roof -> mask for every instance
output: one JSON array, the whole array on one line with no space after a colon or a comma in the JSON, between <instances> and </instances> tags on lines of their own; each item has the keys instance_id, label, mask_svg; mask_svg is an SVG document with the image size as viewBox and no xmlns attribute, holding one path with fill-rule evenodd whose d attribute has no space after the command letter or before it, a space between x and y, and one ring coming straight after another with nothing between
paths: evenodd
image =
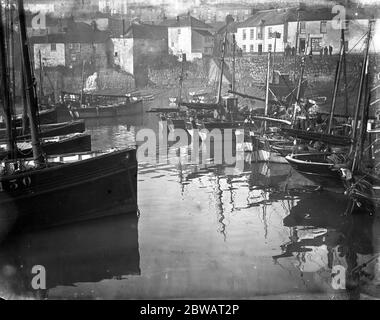
<instances>
[{"instance_id":1,"label":"roof","mask_svg":"<svg viewBox=\"0 0 380 320\"><path fill-rule=\"evenodd\" d=\"M77 23L73 23L68 25L67 32L63 33L55 34L50 34L42 36L35 36L30 38L31 43L103 43L107 41L110 36L109 32L105 31L101 31L85 23L79 22Z\"/></svg>"},{"instance_id":2,"label":"roof","mask_svg":"<svg viewBox=\"0 0 380 320\"><path fill-rule=\"evenodd\" d=\"M142 39L163 40L168 38L168 27L164 26L153 25L149 24L133 23L127 30L125 34L126 38Z\"/></svg>"},{"instance_id":3,"label":"roof","mask_svg":"<svg viewBox=\"0 0 380 320\"><path fill-rule=\"evenodd\" d=\"M213 36L212 33L208 32L210 31L204 30L194 29L194 31L205 37L210 37L210 36L212 37Z\"/></svg>"},{"instance_id":4,"label":"roof","mask_svg":"<svg viewBox=\"0 0 380 320\"><path fill-rule=\"evenodd\" d=\"M71 17L67 18L61 18L55 17L51 14L47 14L46 16L45 14L45 21L46 27L54 27L58 25L65 26L70 23L74 21ZM26 12L25 16L26 22L26 26L29 28L33 27L32 26L32 22L33 18L39 14L39 12L36 13ZM16 17L15 21L18 21L18 17Z\"/></svg>"},{"instance_id":5,"label":"roof","mask_svg":"<svg viewBox=\"0 0 380 320\"><path fill-rule=\"evenodd\" d=\"M175 19L168 19L161 22L160 25L170 27L189 27L189 26L196 29L212 29L212 26L208 24L189 15L184 15L186 16L179 16Z\"/></svg>"},{"instance_id":6,"label":"roof","mask_svg":"<svg viewBox=\"0 0 380 320\"><path fill-rule=\"evenodd\" d=\"M226 26L227 28L227 31L230 33L236 33L237 31L237 29L240 25L240 23L235 21L233 22L232 22L227 25L227 27L225 23L224 23L222 27L217 30L217 33L220 34L224 34L226 30Z\"/></svg>"},{"instance_id":7,"label":"roof","mask_svg":"<svg viewBox=\"0 0 380 320\"><path fill-rule=\"evenodd\" d=\"M286 21L293 21L291 20L297 21L297 12L296 8L282 9L262 10L257 12L246 20L238 24L237 28L251 27L263 25L273 25L282 24Z\"/></svg>"},{"instance_id":8,"label":"roof","mask_svg":"<svg viewBox=\"0 0 380 320\"><path fill-rule=\"evenodd\" d=\"M338 13L332 13L332 7L307 7L303 8L297 7L289 7L287 8L283 8L267 10L262 10L257 12L246 20L238 24L237 28L253 27L263 25L278 25L287 22L295 22L298 18L298 11L300 21L324 21L332 20ZM346 16L348 20L357 19L367 19L374 15L380 17L378 10L371 10L360 8L352 8L350 9L346 9Z\"/></svg>"}]
</instances>

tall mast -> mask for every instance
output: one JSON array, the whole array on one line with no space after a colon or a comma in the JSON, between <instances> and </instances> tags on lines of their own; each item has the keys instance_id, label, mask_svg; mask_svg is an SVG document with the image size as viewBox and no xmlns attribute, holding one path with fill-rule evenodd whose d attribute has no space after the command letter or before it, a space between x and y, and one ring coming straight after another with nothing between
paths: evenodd
<instances>
[{"instance_id":1,"label":"tall mast","mask_svg":"<svg viewBox=\"0 0 380 320\"><path fill-rule=\"evenodd\" d=\"M45 159L43 155L39 137L37 118L38 102L36 92L35 83L32 74L30 57L26 29L25 13L23 4L23 0L18 0L18 10L20 29L20 36L22 55L23 66L23 70L25 74L25 84L27 93L28 109L28 115L30 124L30 128L32 140L33 157L35 161L37 166L39 166L45 163Z\"/></svg>"},{"instance_id":2,"label":"tall mast","mask_svg":"<svg viewBox=\"0 0 380 320\"><path fill-rule=\"evenodd\" d=\"M272 52L268 51L267 68L266 82L266 86L265 105L264 114L267 118L268 115L269 103L269 85L270 71L271 53ZM267 124L265 120L264 122L264 132L266 132L267 126Z\"/></svg>"},{"instance_id":3,"label":"tall mast","mask_svg":"<svg viewBox=\"0 0 380 320\"><path fill-rule=\"evenodd\" d=\"M349 112L348 105L348 94L347 71L347 66L346 53L345 38L345 34L343 30L342 35L342 40L344 49L343 50L343 72L344 82L345 100L345 113L347 116Z\"/></svg>"},{"instance_id":4,"label":"tall mast","mask_svg":"<svg viewBox=\"0 0 380 320\"><path fill-rule=\"evenodd\" d=\"M297 107L300 103L300 100L301 90L303 78L305 66L305 54L302 58L300 76L299 76L297 89L296 100L294 104L292 119L292 127L294 127L296 119L296 113Z\"/></svg>"},{"instance_id":5,"label":"tall mast","mask_svg":"<svg viewBox=\"0 0 380 320\"><path fill-rule=\"evenodd\" d=\"M183 88L184 66L186 54L183 53L182 56L181 67L181 71L179 79L179 85L178 100L177 105L179 108L181 101L182 103L182 90Z\"/></svg>"},{"instance_id":6,"label":"tall mast","mask_svg":"<svg viewBox=\"0 0 380 320\"><path fill-rule=\"evenodd\" d=\"M40 49L38 53L39 63L39 83L40 99L42 99L44 95L43 88L43 73L42 75L43 70L42 59L41 52Z\"/></svg>"},{"instance_id":7,"label":"tall mast","mask_svg":"<svg viewBox=\"0 0 380 320\"><path fill-rule=\"evenodd\" d=\"M236 61L235 62L236 58L235 56L236 52L236 43L235 34L232 34L232 53L233 57L232 62L232 77L231 90L234 91L235 91L235 84L236 80L235 77L236 65L235 67Z\"/></svg>"},{"instance_id":8,"label":"tall mast","mask_svg":"<svg viewBox=\"0 0 380 320\"><path fill-rule=\"evenodd\" d=\"M341 39L340 54L336 72L334 84L333 98L329 117L328 129L327 133L331 135L332 128L332 124L334 116L336 104L336 100L340 81L341 70L342 68L342 64L344 57L344 50L345 52L344 43L344 30L342 27L341 32Z\"/></svg>"},{"instance_id":9,"label":"tall mast","mask_svg":"<svg viewBox=\"0 0 380 320\"><path fill-rule=\"evenodd\" d=\"M298 48L299 36L300 19L300 12L298 9L297 14L297 21L296 32L295 49L295 55L294 59L295 65L296 67L297 59Z\"/></svg>"},{"instance_id":10,"label":"tall mast","mask_svg":"<svg viewBox=\"0 0 380 320\"><path fill-rule=\"evenodd\" d=\"M221 69L219 81L218 86L218 91L217 104L220 104L221 102L221 97L222 87L224 68L224 60L226 48L227 40L227 36L228 30L227 25L222 49L221 64Z\"/></svg>"},{"instance_id":11,"label":"tall mast","mask_svg":"<svg viewBox=\"0 0 380 320\"><path fill-rule=\"evenodd\" d=\"M373 22L369 21L369 29L367 34L366 43L365 53L363 58L362 65L360 80L357 99L356 104L354 121L352 131L352 138L354 143L351 147L351 152L354 148L354 145L356 145L357 135L357 130L359 118L361 101L362 100L364 83L366 74L369 55L369 46L371 37L372 27L372 23Z\"/></svg>"},{"instance_id":12,"label":"tall mast","mask_svg":"<svg viewBox=\"0 0 380 320\"><path fill-rule=\"evenodd\" d=\"M12 122L12 108L10 99L10 95L8 81L8 76L7 78L8 70L7 62L8 60L6 54L5 37L4 30L2 6L0 3L0 53L1 73L2 71L1 77L1 81L3 101L3 106L4 110L6 127L7 137L7 144L8 150L12 159L16 149L15 142L13 137Z\"/></svg>"},{"instance_id":13,"label":"tall mast","mask_svg":"<svg viewBox=\"0 0 380 320\"><path fill-rule=\"evenodd\" d=\"M15 10L13 3L10 3L9 14L10 12L10 32L9 43L10 41L9 50L10 48L9 53L11 61L11 74L10 72L11 80L11 84L12 96L11 94L13 104L15 103L16 87L15 80L16 82L15 74L15 70L14 55L15 51L14 40L14 8Z\"/></svg>"},{"instance_id":14,"label":"tall mast","mask_svg":"<svg viewBox=\"0 0 380 320\"><path fill-rule=\"evenodd\" d=\"M26 94L26 85L25 72L24 67L22 67L21 74L21 93L23 110L22 115L22 131L23 135L27 134L27 130L29 126L28 109L27 105L28 105Z\"/></svg>"},{"instance_id":15,"label":"tall mast","mask_svg":"<svg viewBox=\"0 0 380 320\"><path fill-rule=\"evenodd\" d=\"M354 171L356 168L358 161L358 154L361 142L360 135L358 138L358 123L359 119L360 107L363 95L364 88L368 78L369 60L369 47L371 38L372 26L372 21L369 21L369 28L366 41L366 45L365 52L362 64L361 76L360 79L359 90L356 105L355 116L352 133L353 143L351 146L351 151L355 149L354 157L351 170ZM365 110L363 110L361 116L362 114L361 124L360 128L363 129ZM363 109L367 108L363 105Z\"/></svg>"},{"instance_id":16,"label":"tall mast","mask_svg":"<svg viewBox=\"0 0 380 320\"><path fill-rule=\"evenodd\" d=\"M83 60L82 65L81 82L81 90L79 106L81 107L83 102L84 88L84 72L85 64L85 60Z\"/></svg>"}]
</instances>

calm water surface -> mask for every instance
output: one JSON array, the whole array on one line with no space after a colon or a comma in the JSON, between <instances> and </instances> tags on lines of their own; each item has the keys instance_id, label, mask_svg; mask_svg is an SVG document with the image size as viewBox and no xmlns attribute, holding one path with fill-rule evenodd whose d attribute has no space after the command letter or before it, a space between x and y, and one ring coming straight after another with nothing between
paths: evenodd
<instances>
[{"instance_id":1,"label":"calm water surface","mask_svg":"<svg viewBox=\"0 0 380 320\"><path fill-rule=\"evenodd\" d=\"M378 218L358 213L350 217L343 216L348 203L343 196L323 191L315 191L311 183L285 165L246 163L243 172L228 176L224 165L194 165L174 153L167 159L174 163L153 164L148 161L139 163L138 182L138 213L103 219L22 235L3 243L0 249L0 294L5 297L65 299L197 298L355 299L373 295L374 284L380 283L375 258L380 246ZM134 143L135 134L141 128L158 129L157 116L147 114L139 119L100 122L94 121L87 124L93 138L93 149L104 149L111 146L123 147ZM48 289L37 292L31 289L31 270L34 265L42 265L46 268ZM338 264L347 270L346 290L334 290L332 286L332 274ZM368 266L362 269L356 266L368 261ZM355 288L357 283L361 284L360 290Z\"/></svg>"}]
</instances>

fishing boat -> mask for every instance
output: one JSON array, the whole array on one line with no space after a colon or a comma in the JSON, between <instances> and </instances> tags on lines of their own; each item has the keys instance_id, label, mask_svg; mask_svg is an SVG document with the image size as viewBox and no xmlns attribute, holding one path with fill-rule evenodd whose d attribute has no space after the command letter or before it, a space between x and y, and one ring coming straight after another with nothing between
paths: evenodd
<instances>
[{"instance_id":1,"label":"fishing boat","mask_svg":"<svg viewBox=\"0 0 380 320\"><path fill-rule=\"evenodd\" d=\"M40 110L38 113L39 121L40 124L52 124L57 122L57 112L55 108L51 109ZM12 120L13 125L17 127L21 127L22 125L23 117L22 115L18 115ZM6 126L4 121L0 121L0 128L5 128L5 126Z\"/></svg>"},{"instance_id":2,"label":"fishing boat","mask_svg":"<svg viewBox=\"0 0 380 320\"><path fill-rule=\"evenodd\" d=\"M338 168L344 165L349 157L350 148L355 140L355 135L345 136L334 134L334 117L336 105L336 100L343 63L345 62L345 46L344 31L342 28L341 35L341 41L339 59L336 73L334 81L333 98L329 118L327 132L316 132L296 129L294 128L285 128L281 130L294 138L310 141L318 141L320 145L318 149L307 153L293 154L286 156L286 159L294 169L319 185L323 187L331 187L340 189L342 185ZM361 71L364 72L363 66ZM363 78L361 76L361 84ZM359 96L361 95L359 89Z\"/></svg>"},{"instance_id":3,"label":"fishing boat","mask_svg":"<svg viewBox=\"0 0 380 320\"><path fill-rule=\"evenodd\" d=\"M128 148L121 150L96 151L63 155L45 156L40 141L37 117L38 102L32 74L30 56L26 28L23 0L18 0L18 13L23 66L26 87L35 89L27 90L27 106L32 141L33 159L22 159L15 157L15 138L11 129L11 108L6 74L8 68L4 38L4 32L3 23L0 23L0 58L2 74L1 81L4 99L4 111L7 124L7 148L12 156L0 163L0 224L2 232L23 231L35 228L48 227L83 220L97 218L105 215L119 214L133 211L136 215L137 203L137 170L136 149Z\"/></svg>"},{"instance_id":4,"label":"fishing boat","mask_svg":"<svg viewBox=\"0 0 380 320\"><path fill-rule=\"evenodd\" d=\"M85 124L84 120L77 120L73 121L58 123L39 125L40 134L39 136L40 138L60 136L75 133L83 133L85 130ZM18 127L14 130L17 140L31 140L31 134L29 128L25 134L23 127ZM0 129L0 141L5 141L7 134L7 129Z\"/></svg>"},{"instance_id":5,"label":"fishing boat","mask_svg":"<svg viewBox=\"0 0 380 320\"><path fill-rule=\"evenodd\" d=\"M368 49L371 39L371 33L373 21L369 21L369 31L367 36L366 53L364 58L361 79L361 84L357 101L357 106L354 123L354 129L353 136L354 144L352 148L352 158L347 161L346 165L339 168L346 188L346 193L352 201L352 211L356 207L361 207L372 214L376 214L380 205L380 175L379 166L380 160L379 156L380 144L380 125L379 110L380 94L379 87L380 81L379 73L373 70L369 65L369 56Z\"/></svg>"},{"instance_id":6,"label":"fishing boat","mask_svg":"<svg viewBox=\"0 0 380 320\"><path fill-rule=\"evenodd\" d=\"M45 154L48 155L62 154L85 151L91 151L91 135L83 133L75 133L67 135L41 139L41 145ZM17 151L16 152L16 158L27 158L32 157L33 154L31 141L25 140L27 141L22 141L16 142ZM6 150L6 144L0 145L0 160L11 157L8 150Z\"/></svg>"},{"instance_id":7,"label":"fishing boat","mask_svg":"<svg viewBox=\"0 0 380 320\"><path fill-rule=\"evenodd\" d=\"M103 118L130 116L139 115L143 113L143 104L142 100L135 99L126 95L119 95L84 93L62 92L62 101L67 107L73 119Z\"/></svg>"},{"instance_id":8,"label":"fishing boat","mask_svg":"<svg viewBox=\"0 0 380 320\"><path fill-rule=\"evenodd\" d=\"M324 152L318 153L317 151L312 153L307 153L291 154L286 156L285 158L290 165L298 172L303 175L310 180L314 182L319 186L328 187L339 188L343 187L340 174L335 168L338 163L344 164L347 159L345 157L345 153L340 154Z\"/></svg>"}]
</instances>

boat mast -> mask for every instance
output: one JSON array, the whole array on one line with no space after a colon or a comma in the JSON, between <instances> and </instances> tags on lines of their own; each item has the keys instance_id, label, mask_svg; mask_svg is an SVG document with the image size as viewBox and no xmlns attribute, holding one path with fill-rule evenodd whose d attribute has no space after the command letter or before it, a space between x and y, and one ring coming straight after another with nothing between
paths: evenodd
<instances>
[{"instance_id":1,"label":"boat mast","mask_svg":"<svg viewBox=\"0 0 380 320\"><path fill-rule=\"evenodd\" d=\"M296 115L297 107L300 103L301 88L302 84L305 67L305 55L303 55L301 59L301 65L300 76L299 76L297 89L296 100L294 104L292 119L292 128L294 127L296 120ZM306 53L306 50L305 51Z\"/></svg>"},{"instance_id":2,"label":"boat mast","mask_svg":"<svg viewBox=\"0 0 380 320\"><path fill-rule=\"evenodd\" d=\"M227 40L227 33L228 35L227 28L228 30L227 25L222 49L221 64L221 69L219 81L218 87L218 91L217 104L219 104L221 103L222 93L222 87L224 68L224 61L226 48Z\"/></svg>"},{"instance_id":3,"label":"boat mast","mask_svg":"<svg viewBox=\"0 0 380 320\"><path fill-rule=\"evenodd\" d=\"M333 95L332 103L329 118L328 129L327 134L331 134L332 130L332 126L336 105L336 100L340 81L340 77L344 55L345 48L344 47L344 30L342 27L341 31L341 35L340 54L336 72L335 77Z\"/></svg>"},{"instance_id":4,"label":"boat mast","mask_svg":"<svg viewBox=\"0 0 380 320\"><path fill-rule=\"evenodd\" d=\"M232 69L232 77L231 90L234 91L235 91L235 81L236 81L235 77L235 73L236 65L235 67L236 61L235 62L236 58L235 56L236 52L236 43L235 34L232 34Z\"/></svg>"},{"instance_id":5,"label":"boat mast","mask_svg":"<svg viewBox=\"0 0 380 320\"><path fill-rule=\"evenodd\" d=\"M18 0L18 11L20 31L20 39L21 45L23 66L23 70L25 75L25 83L27 100L28 104L28 115L29 119L32 142L33 157L35 161L37 166L43 165L45 163L45 159L43 155L39 137L37 118L38 102L36 92L35 83L32 75L31 68L31 64L26 29L26 25L25 12L23 2L23 0Z\"/></svg>"},{"instance_id":6,"label":"boat mast","mask_svg":"<svg viewBox=\"0 0 380 320\"><path fill-rule=\"evenodd\" d=\"M297 62L298 47L299 37L300 20L300 9L298 9L297 12L297 17L296 34L295 47L294 62L294 66L296 66Z\"/></svg>"},{"instance_id":7,"label":"boat mast","mask_svg":"<svg viewBox=\"0 0 380 320\"><path fill-rule=\"evenodd\" d=\"M346 53L345 36L344 29L342 33L343 51L343 72L344 82L345 100L345 113L348 117L349 112L348 105L348 93L347 74L347 66Z\"/></svg>"},{"instance_id":8,"label":"boat mast","mask_svg":"<svg viewBox=\"0 0 380 320\"><path fill-rule=\"evenodd\" d=\"M353 143L351 147L352 152L354 148L354 144L355 146L357 142L357 130L359 118L361 100L362 100L365 77L367 71L367 67L369 55L369 46L371 37L372 23L373 22L369 21L368 33L367 34L365 52L362 63L361 75L360 78L359 89L356 104L354 121L352 131L352 137Z\"/></svg>"},{"instance_id":9,"label":"boat mast","mask_svg":"<svg viewBox=\"0 0 380 320\"><path fill-rule=\"evenodd\" d=\"M270 71L271 53L272 52L268 51L267 67L266 82L266 88L265 103L264 116L266 117L268 116L269 104L269 85ZM264 122L264 132L266 132L267 127L267 123L265 120Z\"/></svg>"},{"instance_id":10,"label":"boat mast","mask_svg":"<svg viewBox=\"0 0 380 320\"><path fill-rule=\"evenodd\" d=\"M8 81L8 76L7 78L8 70L7 61L8 61L6 52L5 39L3 19L2 5L0 3L0 59L2 75L1 76L1 85L3 89L2 93L3 99L3 106L4 110L6 127L7 137L7 147L12 160L15 154L16 147L15 142L13 137L12 122L12 107L10 99L10 95Z\"/></svg>"},{"instance_id":11,"label":"boat mast","mask_svg":"<svg viewBox=\"0 0 380 320\"><path fill-rule=\"evenodd\" d=\"M358 123L359 119L360 107L363 95L363 90L365 86L365 82L369 82L367 80L369 76L369 49L371 37L372 27L372 21L369 21L368 33L367 34L366 45L364 57L362 64L361 76L360 79L359 90L356 104L355 117L353 126L352 135L353 143L351 147L351 151L355 150L353 161L351 169L352 173L355 170L358 163L359 150L361 147L361 138L358 134ZM363 106L362 115L360 126L361 134L363 131L364 120L366 106Z\"/></svg>"},{"instance_id":12,"label":"boat mast","mask_svg":"<svg viewBox=\"0 0 380 320\"><path fill-rule=\"evenodd\" d=\"M43 88L43 76L42 71L43 73L42 59L41 52L40 49L38 53L39 61L39 85L40 97L41 100L44 95Z\"/></svg>"},{"instance_id":13,"label":"boat mast","mask_svg":"<svg viewBox=\"0 0 380 320\"><path fill-rule=\"evenodd\" d=\"M177 105L179 108L182 101L182 91L183 87L184 69L184 65L186 58L185 59L186 55L185 53L182 53L181 70L180 76L179 79L179 85L178 100Z\"/></svg>"},{"instance_id":14,"label":"boat mast","mask_svg":"<svg viewBox=\"0 0 380 320\"><path fill-rule=\"evenodd\" d=\"M22 104L23 108L22 119L22 131L23 135L27 134L27 130L29 125L28 122L28 112L27 103L28 105L26 94L26 86L25 71L23 66L22 65L21 76L21 88Z\"/></svg>"},{"instance_id":15,"label":"boat mast","mask_svg":"<svg viewBox=\"0 0 380 320\"><path fill-rule=\"evenodd\" d=\"M82 65L81 82L81 92L80 96L79 107L81 107L83 102L84 88L84 72L85 64L85 60L83 60Z\"/></svg>"}]
</instances>

